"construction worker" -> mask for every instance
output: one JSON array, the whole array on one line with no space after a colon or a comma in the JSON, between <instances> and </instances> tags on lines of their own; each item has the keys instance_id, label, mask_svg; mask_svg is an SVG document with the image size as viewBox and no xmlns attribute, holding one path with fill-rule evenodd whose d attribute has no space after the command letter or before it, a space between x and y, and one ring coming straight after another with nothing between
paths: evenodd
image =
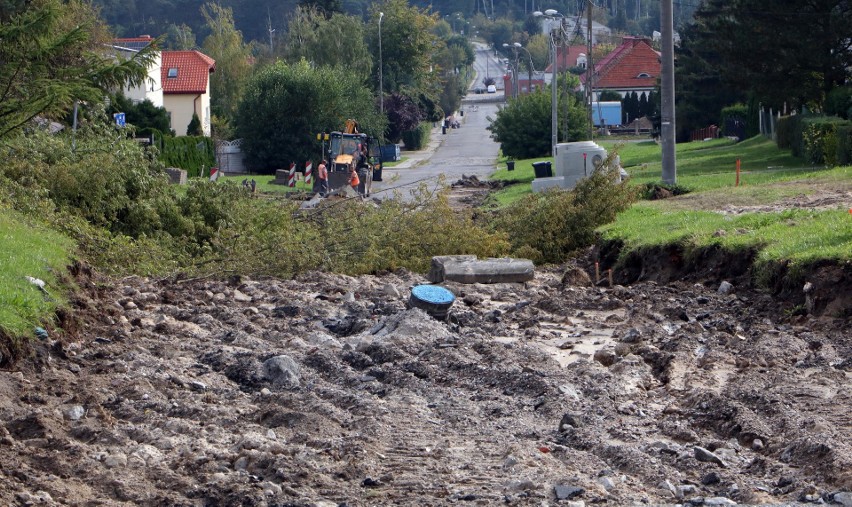
<instances>
[{"instance_id":1,"label":"construction worker","mask_svg":"<svg viewBox=\"0 0 852 507\"><path fill-rule=\"evenodd\" d=\"M319 193L321 197L325 197L328 193L329 189L328 180L328 173L326 164L325 160L321 160L318 167L317 178L319 185Z\"/></svg>"}]
</instances>

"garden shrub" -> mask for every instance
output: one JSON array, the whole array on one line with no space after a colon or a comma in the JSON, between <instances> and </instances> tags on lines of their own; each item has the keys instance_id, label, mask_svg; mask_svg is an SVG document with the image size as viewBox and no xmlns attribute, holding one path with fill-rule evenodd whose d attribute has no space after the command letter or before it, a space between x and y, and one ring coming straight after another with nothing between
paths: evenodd
<instances>
[{"instance_id":1,"label":"garden shrub","mask_svg":"<svg viewBox=\"0 0 852 507\"><path fill-rule=\"evenodd\" d=\"M849 122L837 117L814 117L804 119L802 131L803 154L804 158L814 164L825 164L833 167L837 162L837 149L838 145L837 134L837 126L848 126Z\"/></svg>"},{"instance_id":2,"label":"garden shrub","mask_svg":"<svg viewBox=\"0 0 852 507\"><path fill-rule=\"evenodd\" d=\"M572 252L594 243L596 228L615 219L616 215L629 207L636 197L636 190L625 183L616 183L613 174L606 171L597 171L591 177L581 180L572 191L553 189L527 196L501 211L494 221L495 229L506 233L510 240L514 255L529 257L536 262L562 263Z\"/></svg>"},{"instance_id":3,"label":"garden shrub","mask_svg":"<svg viewBox=\"0 0 852 507\"><path fill-rule=\"evenodd\" d=\"M843 166L852 164L852 126L846 125L844 126L838 126L836 134L837 141L836 160L837 165Z\"/></svg>"},{"instance_id":4,"label":"garden shrub","mask_svg":"<svg viewBox=\"0 0 852 507\"><path fill-rule=\"evenodd\" d=\"M794 140L793 138L796 121L800 118L797 114L792 116L783 116L776 121L776 143L779 149L789 149L792 147Z\"/></svg>"},{"instance_id":5,"label":"garden shrub","mask_svg":"<svg viewBox=\"0 0 852 507\"><path fill-rule=\"evenodd\" d=\"M414 150L412 151L420 150L427 146L430 140L431 128L431 123L422 122L416 129L408 131L402 133L402 139L406 150Z\"/></svg>"}]
</instances>

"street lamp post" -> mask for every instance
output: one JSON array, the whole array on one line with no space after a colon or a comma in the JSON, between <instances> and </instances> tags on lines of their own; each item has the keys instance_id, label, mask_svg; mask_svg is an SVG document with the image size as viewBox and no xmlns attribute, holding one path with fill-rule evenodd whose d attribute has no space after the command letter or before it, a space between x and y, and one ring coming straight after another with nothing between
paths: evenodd
<instances>
[{"instance_id":1,"label":"street lamp post","mask_svg":"<svg viewBox=\"0 0 852 507\"><path fill-rule=\"evenodd\" d=\"M513 45L518 49L523 50L527 55L529 59L528 74L528 93L532 93L532 74L533 62L531 53L519 43L515 42Z\"/></svg>"},{"instance_id":2,"label":"street lamp post","mask_svg":"<svg viewBox=\"0 0 852 507\"><path fill-rule=\"evenodd\" d=\"M558 66L556 46L556 39L555 30L551 27L550 39L551 47L552 77L551 81L552 101L552 122L551 126L552 130L552 156L556 159L556 149L558 142L558 106L557 83ZM532 14L537 17L544 17L547 19L559 19L559 29L561 32L562 26L562 20L563 16L557 11L553 9L549 9L543 12L537 10Z\"/></svg>"},{"instance_id":3,"label":"street lamp post","mask_svg":"<svg viewBox=\"0 0 852 507\"><path fill-rule=\"evenodd\" d=\"M381 115L383 116L383 74L382 51L382 46L381 25L384 14L380 11L379 16L378 26L379 54L379 88L380 110Z\"/></svg>"},{"instance_id":4,"label":"street lamp post","mask_svg":"<svg viewBox=\"0 0 852 507\"><path fill-rule=\"evenodd\" d=\"M517 98L519 85L518 80L518 49L519 43L508 44L504 42L503 47L513 51L514 60L513 58L514 63L512 66L512 92L511 94L513 98Z\"/></svg>"}]
</instances>

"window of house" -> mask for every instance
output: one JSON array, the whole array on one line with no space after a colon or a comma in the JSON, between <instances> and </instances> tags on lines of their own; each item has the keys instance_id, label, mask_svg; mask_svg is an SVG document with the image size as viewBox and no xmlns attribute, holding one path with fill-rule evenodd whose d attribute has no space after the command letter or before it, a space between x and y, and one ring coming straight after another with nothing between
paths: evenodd
<instances>
[{"instance_id":1,"label":"window of house","mask_svg":"<svg viewBox=\"0 0 852 507\"><path fill-rule=\"evenodd\" d=\"M638 78L647 78L652 77L647 73L641 72L643 73L638 74L637 77Z\"/></svg>"},{"instance_id":2,"label":"window of house","mask_svg":"<svg viewBox=\"0 0 852 507\"><path fill-rule=\"evenodd\" d=\"M167 77L170 78L177 78L178 74L178 68L176 68L172 67L174 68L169 68L168 71Z\"/></svg>"}]
</instances>

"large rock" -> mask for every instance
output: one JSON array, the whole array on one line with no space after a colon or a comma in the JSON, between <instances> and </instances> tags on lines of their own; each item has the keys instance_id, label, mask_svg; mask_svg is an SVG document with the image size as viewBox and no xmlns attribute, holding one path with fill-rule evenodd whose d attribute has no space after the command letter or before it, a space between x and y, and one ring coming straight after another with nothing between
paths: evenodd
<instances>
[{"instance_id":1,"label":"large rock","mask_svg":"<svg viewBox=\"0 0 852 507\"><path fill-rule=\"evenodd\" d=\"M293 359L286 355L279 355L266 360L263 364L264 371L267 378L275 385L285 387L298 387L300 384L300 367Z\"/></svg>"},{"instance_id":2,"label":"large rock","mask_svg":"<svg viewBox=\"0 0 852 507\"><path fill-rule=\"evenodd\" d=\"M436 256L432 258L432 263L428 277L431 283L450 281L467 284L482 283L486 284L497 283L513 283L531 281L534 277L534 265L532 261L527 259L499 258L478 259L471 255L460 255L456 256Z\"/></svg>"}]
</instances>

